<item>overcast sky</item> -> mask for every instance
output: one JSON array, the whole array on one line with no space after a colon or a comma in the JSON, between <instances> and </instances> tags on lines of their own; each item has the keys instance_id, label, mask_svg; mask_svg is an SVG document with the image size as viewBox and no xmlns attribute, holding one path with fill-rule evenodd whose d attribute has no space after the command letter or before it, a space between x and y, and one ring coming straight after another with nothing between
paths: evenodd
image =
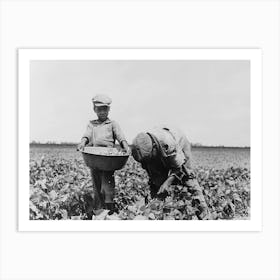
<instances>
[{"instance_id":1,"label":"overcast sky","mask_svg":"<svg viewBox=\"0 0 280 280\"><path fill-rule=\"evenodd\" d=\"M78 142L85 131L88 121L97 118L92 109L91 98L97 94L104 93L109 95L113 100L109 117L119 123L129 142L140 132L159 124L169 124L181 128L192 143L201 143L207 145L250 146L250 61L187 61L31 61L30 78L30 141L34 140L42 142L51 141Z\"/></svg>"}]
</instances>

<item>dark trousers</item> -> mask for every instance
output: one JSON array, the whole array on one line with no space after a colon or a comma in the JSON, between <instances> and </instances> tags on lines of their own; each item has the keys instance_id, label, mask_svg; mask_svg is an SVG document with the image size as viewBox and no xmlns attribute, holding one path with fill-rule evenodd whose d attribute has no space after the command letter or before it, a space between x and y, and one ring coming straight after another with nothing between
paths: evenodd
<instances>
[{"instance_id":1,"label":"dark trousers","mask_svg":"<svg viewBox=\"0 0 280 280\"><path fill-rule=\"evenodd\" d=\"M93 185L94 201L94 209L98 209L105 208L106 203L107 204L114 203L115 182L114 175L114 171L103 171L95 169L90 169L92 180Z\"/></svg>"}]
</instances>

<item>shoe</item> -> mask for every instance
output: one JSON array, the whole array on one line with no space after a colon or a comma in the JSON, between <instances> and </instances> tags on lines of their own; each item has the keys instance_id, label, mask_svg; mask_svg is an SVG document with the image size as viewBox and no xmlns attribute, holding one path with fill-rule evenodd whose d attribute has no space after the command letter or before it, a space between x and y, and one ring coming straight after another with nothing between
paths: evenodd
<instances>
[{"instance_id":1,"label":"shoe","mask_svg":"<svg viewBox=\"0 0 280 280\"><path fill-rule=\"evenodd\" d=\"M111 214L118 213L119 212L115 205L115 203L106 203L106 209L109 210L108 216L109 215L113 215Z\"/></svg>"}]
</instances>

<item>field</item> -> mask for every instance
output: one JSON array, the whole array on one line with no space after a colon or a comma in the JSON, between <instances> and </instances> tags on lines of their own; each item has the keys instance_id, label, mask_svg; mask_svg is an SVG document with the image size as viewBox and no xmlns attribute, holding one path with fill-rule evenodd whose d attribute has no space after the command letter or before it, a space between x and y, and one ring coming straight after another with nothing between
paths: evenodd
<instances>
[{"instance_id":1,"label":"field","mask_svg":"<svg viewBox=\"0 0 280 280\"><path fill-rule=\"evenodd\" d=\"M108 211L93 214L92 204L93 202L91 181L89 171L83 161L81 153L77 152L73 146L56 146L39 145L30 147L30 219L34 220L39 219L43 220L56 219L73 219L140 220L144 219L155 220L162 219L189 220L197 219L195 213L197 208L186 187L177 185L172 187L164 198L158 199L151 199L149 191L147 174L133 158L129 158L128 162L123 169L115 172L116 188L116 204L119 210L118 214L108 215ZM250 219L250 148L206 148L200 147L192 149L194 168L200 184L203 188L205 198L211 212L211 219Z\"/></svg>"}]
</instances>

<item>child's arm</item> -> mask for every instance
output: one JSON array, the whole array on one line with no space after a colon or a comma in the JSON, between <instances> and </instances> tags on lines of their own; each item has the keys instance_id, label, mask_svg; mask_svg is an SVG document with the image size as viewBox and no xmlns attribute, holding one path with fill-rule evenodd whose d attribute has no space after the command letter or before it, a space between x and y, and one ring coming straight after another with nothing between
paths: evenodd
<instances>
[{"instance_id":1,"label":"child's arm","mask_svg":"<svg viewBox=\"0 0 280 280\"><path fill-rule=\"evenodd\" d=\"M115 139L119 142L121 147L128 153L130 153L130 149L128 144L122 131L120 127L117 122L113 121L112 124L113 122L113 131Z\"/></svg>"},{"instance_id":2,"label":"child's arm","mask_svg":"<svg viewBox=\"0 0 280 280\"><path fill-rule=\"evenodd\" d=\"M123 140L120 145L121 145L122 148L128 153L130 153L130 149L128 144L126 140Z\"/></svg>"},{"instance_id":3,"label":"child's arm","mask_svg":"<svg viewBox=\"0 0 280 280\"><path fill-rule=\"evenodd\" d=\"M83 136L80 143L78 144L77 149L77 150L82 151L83 151L84 147L93 140L91 140L92 136L92 127L91 123L89 123L86 129L86 131Z\"/></svg>"}]
</instances>

